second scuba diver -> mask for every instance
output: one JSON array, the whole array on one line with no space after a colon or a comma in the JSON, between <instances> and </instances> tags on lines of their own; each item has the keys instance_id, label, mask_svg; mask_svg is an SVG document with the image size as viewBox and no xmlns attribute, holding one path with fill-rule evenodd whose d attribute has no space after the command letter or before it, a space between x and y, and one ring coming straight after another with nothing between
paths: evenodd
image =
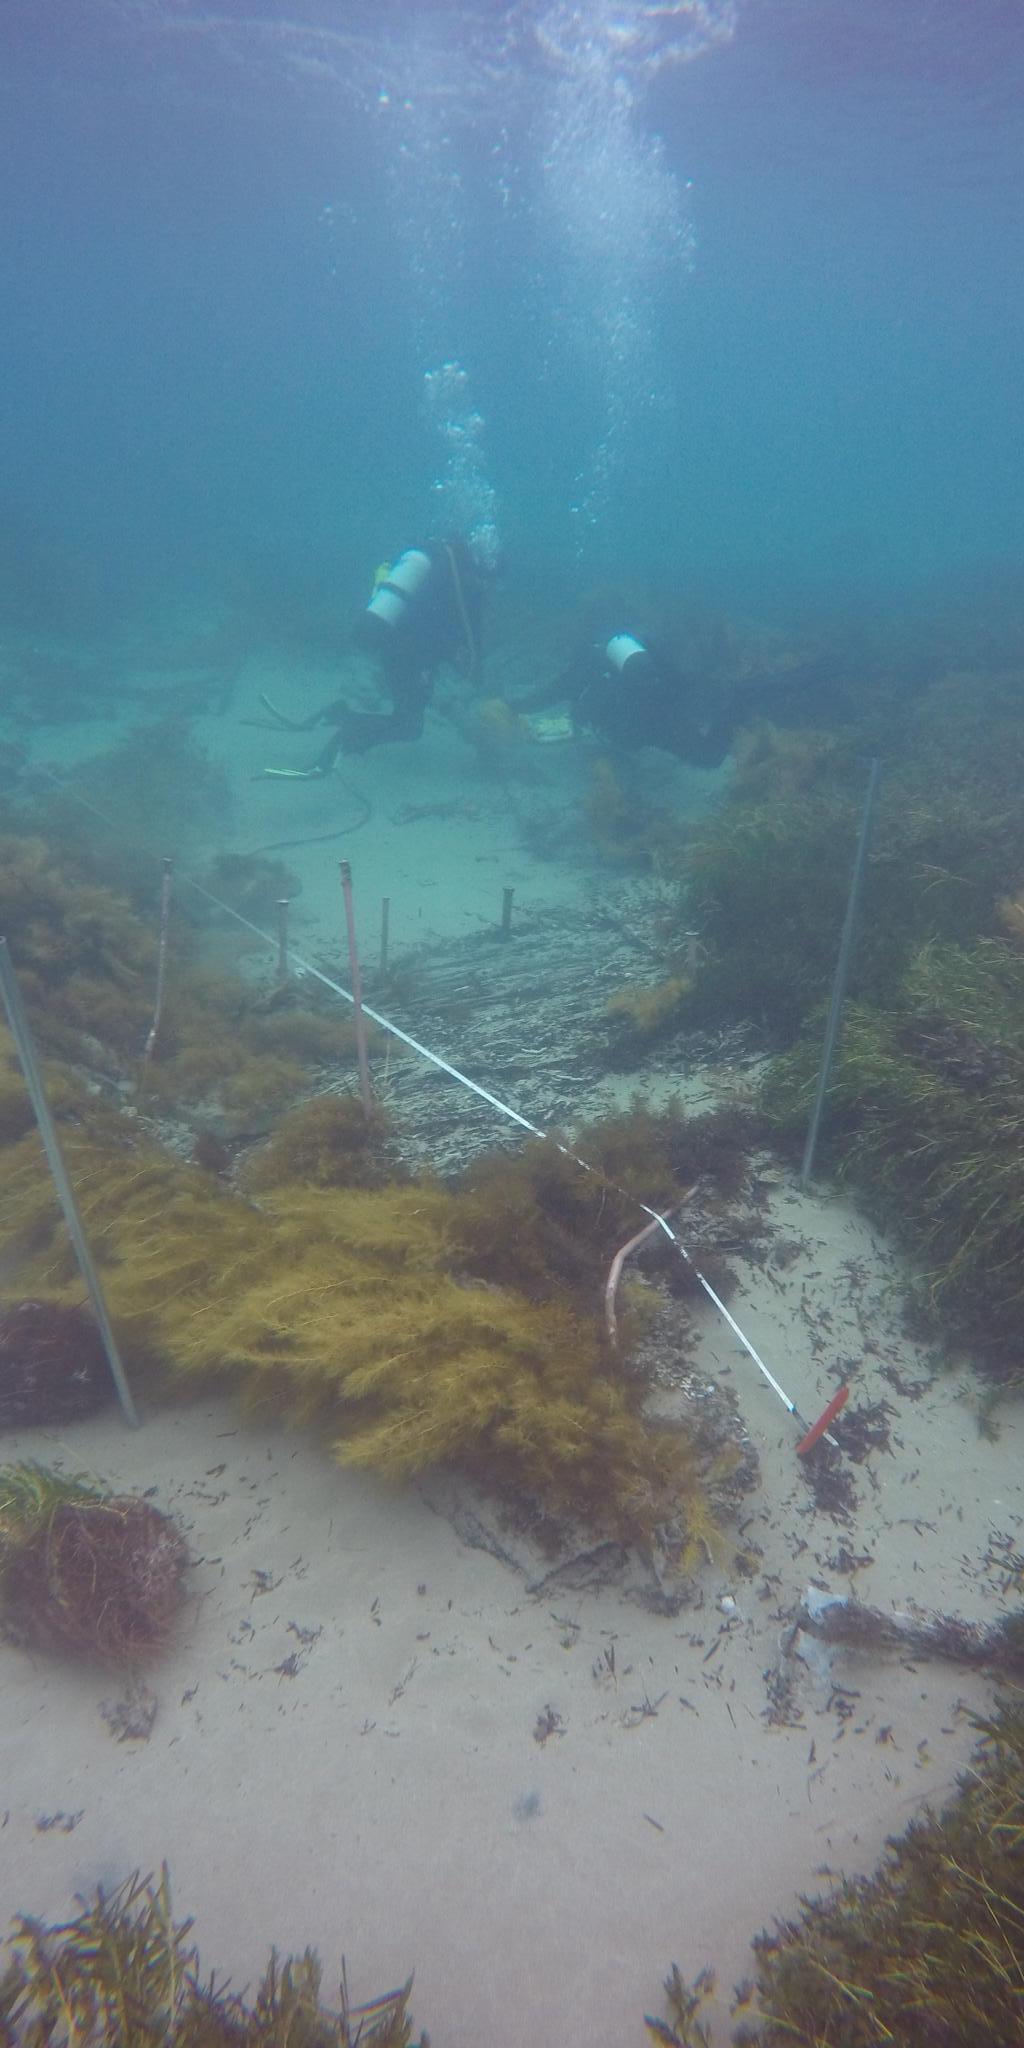
<instances>
[{"instance_id":1,"label":"second scuba diver","mask_svg":"<svg viewBox=\"0 0 1024 2048\"><path fill-rule=\"evenodd\" d=\"M267 769L265 775L290 779L317 779L329 773L340 753L360 753L380 744L420 738L437 668L447 660L473 679L478 669L484 575L467 543L456 536L406 549L379 577L354 632L355 644L374 658L383 692L391 698L391 712L354 711L344 698L334 699L304 721L292 722L275 711L279 723L291 730L309 730L318 725L332 725L332 734L313 764L301 769Z\"/></svg>"},{"instance_id":2,"label":"second scuba diver","mask_svg":"<svg viewBox=\"0 0 1024 2048\"><path fill-rule=\"evenodd\" d=\"M822 664L811 662L798 668L749 676L732 684L717 703L702 707L699 690L654 641L626 629L586 645L554 680L517 698L512 708L526 714L564 702L576 732L589 730L622 753L646 746L660 748L695 767L716 768L727 758L740 725L762 715L799 706L809 688L817 688L822 678Z\"/></svg>"},{"instance_id":3,"label":"second scuba diver","mask_svg":"<svg viewBox=\"0 0 1024 2048\"><path fill-rule=\"evenodd\" d=\"M682 675L660 648L632 631L621 630L582 649L552 682L517 698L514 707L519 712L538 711L564 701L576 731L591 730L618 750L626 751L645 746L662 748L693 764L708 767L719 766L728 752L734 723L721 716L702 722L693 710L690 691Z\"/></svg>"}]
</instances>

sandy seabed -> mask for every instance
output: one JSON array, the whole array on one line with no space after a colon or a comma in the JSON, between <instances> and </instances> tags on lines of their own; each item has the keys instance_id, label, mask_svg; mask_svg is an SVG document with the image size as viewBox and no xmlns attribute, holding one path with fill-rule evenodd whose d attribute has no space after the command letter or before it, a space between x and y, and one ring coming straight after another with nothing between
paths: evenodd
<instances>
[{"instance_id":1,"label":"sandy seabed","mask_svg":"<svg viewBox=\"0 0 1024 2048\"><path fill-rule=\"evenodd\" d=\"M989 1681L954 1666L815 1649L793 1660L790 1724L773 1718L771 1690L787 1620L810 1581L889 1611L940 1610L991 1623L1007 1610L1005 1565L1024 1524L1021 1411L1008 1403L993 1441L977 1430L977 1385L967 1366L940 1373L904 1329L900 1260L850 1203L825 1189L804 1194L776 1167L764 1200L784 1261L733 1261L741 1283L730 1308L805 1415L816 1416L835 1388L835 1361L855 1361L857 1402L889 1402L890 1445L854 1469L857 1506L842 1524L817 1509L794 1451L799 1431L709 1303L690 1373L734 1389L761 1475L739 1518L754 1575L738 1579L708 1565L693 1603L674 1616L650 1614L615 1587L534 1586L539 1560L513 1531L503 1535L504 1560L469 1542L441 1483L398 1490L339 1467L307 1436L248 1426L222 1401L148 1415L137 1433L111 1414L67 1432L8 1433L3 1454L91 1472L116 1491L144 1490L182 1522L196 1561L179 1635L146 1679L158 1702L149 1738L118 1739L101 1710L124 1690L120 1677L0 1647L0 1912L67 1918L75 1895L169 1862L179 1915L192 1915L205 1967L252 1985L270 1950L319 1949L330 1999L344 1956L355 2001L415 1976L412 2015L438 2048L516 2048L525 2040L591 2048L638 2048L669 1965L716 1968L719 1992L709 2008L716 2048L729 2040L734 1989L752 1974L751 1934L841 1873L865 1872L925 1802L941 1805L974 1746L971 1715L991 1705ZM393 901L398 943L453 936L490 917L507 885L525 902L574 901L581 876L531 859L501 805L478 802L454 736L443 734L426 793L416 748L391 749L357 764L351 778L372 792L375 820L351 846L352 865ZM332 784L294 790L246 780L267 744L251 733L239 751L231 849L331 828ZM289 853L304 882L298 942L321 945L338 921L336 854L346 845ZM394 823L403 806L473 797L477 812Z\"/></svg>"}]
</instances>

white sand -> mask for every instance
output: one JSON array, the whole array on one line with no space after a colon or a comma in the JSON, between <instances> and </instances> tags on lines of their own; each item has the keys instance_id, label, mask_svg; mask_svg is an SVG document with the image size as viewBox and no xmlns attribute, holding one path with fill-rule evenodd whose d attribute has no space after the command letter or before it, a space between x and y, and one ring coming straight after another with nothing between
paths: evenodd
<instances>
[{"instance_id":1,"label":"white sand","mask_svg":"<svg viewBox=\"0 0 1024 2048\"><path fill-rule=\"evenodd\" d=\"M587 790L595 754L576 745L526 748L528 774L486 766L452 723L445 708L464 718L473 710L464 693L439 691L439 707L428 712L424 741L390 745L339 760L333 775L318 782L252 780L266 767L304 767L316 758L329 736L329 725L304 734L260 730L239 720L267 718L260 692L290 716L300 717L347 687L344 675L295 676L294 671L250 664L237 696L235 722L212 718L196 723L197 737L233 776L233 801L221 844L231 853L342 830L334 840L290 847L279 856L303 883L292 912L296 943L323 944L343 956L338 861L351 861L363 954L369 967L376 961L382 897L389 898L391 957L434 940L464 937L500 923L504 888L515 889L514 918L530 907L582 905L594 895L593 851L585 844L558 860L540 858L524 843L523 820L539 810L561 815ZM694 812L712 799L720 780L648 751L642 760L648 798ZM343 827L362 816L361 798L370 808L369 821L347 834ZM359 703L359 665L353 664L350 697Z\"/></svg>"},{"instance_id":2,"label":"white sand","mask_svg":"<svg viewBox=\"0 0 1024 2048\"><path fill-rule=\"evenodd\" d=\"M179 1639L147 1677L160 1702L150 1740L116 1742L98 1709L119 1692L118 1678L0 1647L0 1918L19 1910L65 1918L75 1893L169 1861L179 1913L193 1915L205 1966L251 1983L271 1947L319 1949L330 1993L345 1953L353 1998L379 1993L416 1968L413 2014L438 2048L517 2048L526 2040L615 2048L641 2042L668 1966L716 1965L715 2043L728 2041L732 1984L752 1971L749 1936L833 1871L864 1872L925 1800L941 1802L973 1747L968 1714L990 1702L988 1682L956 1667L834 1653L831 1679L799 1666L802 1726L770 1726L765 1682L787 1613L811 1580L893 1610L909 1601L990 1621L1005 1611L992 1532L1022 1541L1021 1412L1008 1405L995 1443L977 1433L970 1375L941 1377L917 1401L897 1393L880 1368L921 1380L926 1361L900 1328L898 1262L845 1200L799 1196L781 1175L768 1203L778 1232L799 1247L784 1269L745 1266L732 1310L806 1416L816 1416L834 1389L833 1360L862 1361L854 1398L893 1404L891 1449L855 1469L859 1508L847 1528L816 1512L794 1456L797 1429L708 1305L698 1370L735 1384L763 1478L743 1510L743 1540L762 1549L755 1578L733 1582L709 1566L699 1607L655 1618L612 1591L530 1596L526 1577L459 1539L430 1485L400 1493L338 1468L307 1438L243 1426L221 1402L152 1416L133 1434L112 1415L69 1432L7 1435L2 1454L92 1471L113 1488L145 1489L183 1521L197 1561ZM503 815L446 825L366 828L357 855L400 910L398 933L466 929L513 881L572 893L578 876L524 862ZM249 754L238 765L234 844L329 827L332 785L294 792L244 781ZM435 747L426 798L416 749L401 748L355 763L353 778L376 792L379 820L406 802L444 799ZM452 789L480 802L479 784L451 737ZM311 860L305 903L311 933L331 914ZM872 1560L852 1576L837 1563L840 1543ZM535 1725L549 1706L561 1729L539 1744Z\"/></svg>"},{"instance_id":3,"label":"white sand","mask_svg":"<svg viewBox=\"0 0 1024 2048\"><path fill-rule=\"evenodd\" d=\"M401 1494L336 1467L307 1439L245 1428L221 1403L153 1417L134 1435L110 1417L61 1438L42 1431L6 1438L4 1452L92 1470L118 1489L148 1489L183 1521L198 1562L180 1639L149 1676L160 1706L149 1742L115 1742L98 1709L120 1689L112 1676L3 1649L0 1899L4 1910L65 1916L72 1894L169 1860L180 1912L194 1914L206 1963L250 1981L271 1946L319 1948L331 1985L346 1954L353 1996L368 1996L416 1969L414 2014L440 2048L539 2041L638 2044L668 1963L719 1968L721 2042L731 1985L750 1971L749 1935L833 1870L864 1871L924 1800L941 1801L973 1745L966 1712L988 1704L988 1683L958 1668L834 1653L847 1719L809 1670L801 1678L802 1727L770 1727L763 1674L776 1657L783 1615L811 1580L846 1591L851 1580L832 1565L840 1542L875 1561L856 1574L857 1595L887 1609L915 1601L991 1621L1003 1610L995 1564L984 1565L993 1530L1019 1534L1024 1516L1019 1412L1007 1409L997 1443L981 1439L955 1377L909 1402L867 1370L857 1398L883 1394L894 1404L893 1451L856 1470L861 1509L848 1529L812 1511L785 1414L709 1309L700 1370L734 1375L764 1475L744 1514L744 1540L764 1549L756 1579L731 1583L707 1569L701 1609L653 1618L611 1591L532 1598L521 1576L461 1540L417 1488ZM774 1204L784 1231L806 1234L807 1248L774 1286L758 1273L733 1308L810 1416L831 1390L809 1354L808 1335L828 1312L837 1355L861 1349L842 1260L864 1263L855 1303L883 1358L912 1380L923 1364L892 1318L893 1262L846 1206L779 1189ZM550 1705L564 1729L538 1744L536 1720Z\"/></svg>"}]
</instances>

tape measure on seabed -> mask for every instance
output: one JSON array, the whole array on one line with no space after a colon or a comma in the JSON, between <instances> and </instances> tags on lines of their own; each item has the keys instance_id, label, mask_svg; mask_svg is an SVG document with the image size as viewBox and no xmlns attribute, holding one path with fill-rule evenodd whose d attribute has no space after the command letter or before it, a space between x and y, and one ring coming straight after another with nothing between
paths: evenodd
<instances>
[{"instance_id":1,"label":"tape measure on seabed","mask_svg":"<svg viewBox=\"0 0 1024 2048\"><path fill-rule=\"evenodd\" d=\"M821 1438L836 1446L827 1426L844 1404L850 1388L842 1386L813 1424L809 1424L772 1373L664 1216L634 1196L638 1207L660 1228L689 1267L705 1293L783 1405L805 1431L796 1451L803 1457ZM597 1170L564 1144L374 1009L364 1003L363 1012L371 1021L531 1135L549 1140L564 1155L591 1174ZM180 877L198 894L277 952L279 941L192 877ZM309 976L351 1004L355 1001L353 993L313 964L293 955L294 968ZM51 771L41 767L39 772L86 810L109 826L114 820ZM143 845L142 849L154 860L161 858Z\"/></svg>"}]
</instances>

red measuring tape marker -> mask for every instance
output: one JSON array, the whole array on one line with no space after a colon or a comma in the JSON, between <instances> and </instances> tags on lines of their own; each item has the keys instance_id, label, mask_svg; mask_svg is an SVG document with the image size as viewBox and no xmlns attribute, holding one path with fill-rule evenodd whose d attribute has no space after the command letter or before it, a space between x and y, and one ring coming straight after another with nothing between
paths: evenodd
<instances>
[{"instance_id":1,"label":"red measuring tape marker","mask_svg":"<svg viewBox=\"0 0 1024 2048\"><path fill-rule=\"evenodd\" d=\"M797 1447L797 1456L803 1456L819 1441L847 1401L850 1390L849 1386L844 1384L828 1404L821 1415L808 1431Z\"/></svg>"}]
</instances>

